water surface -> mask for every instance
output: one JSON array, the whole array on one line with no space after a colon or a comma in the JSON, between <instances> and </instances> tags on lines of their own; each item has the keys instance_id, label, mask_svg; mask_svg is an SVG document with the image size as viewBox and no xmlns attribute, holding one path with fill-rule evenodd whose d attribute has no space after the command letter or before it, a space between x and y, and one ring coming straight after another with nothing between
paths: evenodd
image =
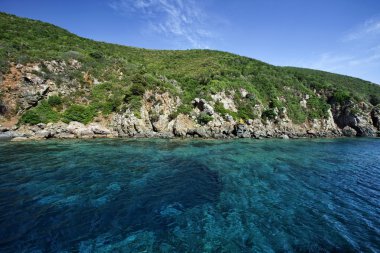
<instances>
[{"instance_id":1,"label":"water surface","mask_svg":"<svg viewBox=\"0 0 380 253\"><path fill-rule=\"evenodd\" d=\"M0 252L361 252L380 252L380 139L294 140L211 140L147 140L122 140L54 141L18 143L0 142Z\"/></svg>"}]
</instances>

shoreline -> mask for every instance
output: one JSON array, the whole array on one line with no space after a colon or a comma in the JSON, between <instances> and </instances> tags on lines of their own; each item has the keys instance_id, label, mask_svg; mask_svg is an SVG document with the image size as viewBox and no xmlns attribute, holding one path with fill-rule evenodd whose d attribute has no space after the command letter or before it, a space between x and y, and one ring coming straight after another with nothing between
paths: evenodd
<instances>
[{"instance_id":1,"label":"shoreline","mask_svg":"<svg viewBox=\"0 0 380 253\"><path fill-rule=\"evenodd\" d=\"M43 140L54 139L97 139L101 138L114 139L137 139L146 138L169 139L212 139L216 140L239 139L303 139L357 137L380 137L380 133L368 131L371 134L359 135L353 131L346 131L345 129L333 128L312 128L304 126L292 126L292 127L277 125L260 126L240 124L231 124L221 127L216 127L212 125L194 126L180 125L176 125L166 129L155 130L147 128L138 128L135 124L127 128L123 128L124 125L117 125L93 122L86 125L79 122L73 121L68 124L62 122L45 124L41 123L34 125L26 125L14 126L11 128L0 127L0 140L17 141Z\"/></svg>"},{"instance_id":2,"label":"shoreline","mask_svg":"<svg viewBox=\"0 0 380 253\"><path fill-rule=\"evenodd\" d=\"M296 136L286 138L282 137L275 136L271 137L260 137L256 138L254 137L246 138L236 137L238 136L232 137L219 138L211 137L194 137L190 136L186 137L172 136L171 137L165 136L101 136L85 137L62 138L55 137L47 138L25 137L21 136L17 137L5 137L0 135L0 142L31 142L35 141L39 142L46 141L72 141L76 140L80 141L93 140L147 140L151 139L164 140L181 140L185 141L189 140L212 141L227 140L225 141L244 140L302 140L314 140L321 139L319 140L338 139L380 139L380 137L376 136L372 137L344 136L302 136L294 137Z\"/></svg>"}]
</instances>

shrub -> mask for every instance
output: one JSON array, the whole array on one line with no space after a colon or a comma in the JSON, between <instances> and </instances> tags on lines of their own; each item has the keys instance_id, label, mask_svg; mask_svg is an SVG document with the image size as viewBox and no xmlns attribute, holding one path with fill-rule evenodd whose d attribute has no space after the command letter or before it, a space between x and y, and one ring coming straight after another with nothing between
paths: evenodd
<instances>
[{"instance_id":1,"label":"shrub","mask_svg":"<svg viewBox=\"0 0 380 253\"><path fill-rule=\"evenodd\" d=\"M92 52L89 54L92 58L96 59L100 59L104 57L103 56L102 53L98 52Z\"/></svg>"},{"instance_id":2,"label":"shrub","mask_svg":"<svg viewBox=\"0 0 380 253\"><path fill-rule=\"evenodd\" d=\"M380 96L378 95L371 94L370 97L369 102L374 106L378 105L379 103L380 105Z\"/></svg>"},{"instance_id":3,"label":"shrub","mask_svg":"<svg viewBox=\"0 0 380 253\"><path fill-rule=\"evenodd\" d=\"M50 96L48 99L48 104L53 107L54 107L62 105L63 102L61 97L59 96Z\"/></svg>"},{"instance_id":4,"label":"shrub","mask_svg":"<svg viewBox=\"0 0 380 253\"><path fill-rule=\"evenodd\" d=\"M31 109L33 110L26 111L22 116L20 120L21 123L35 125L42 122L38 114L35 110Z\"/></svg>"},{"instance_id":5,"label":"shrub","mask_svg":"<svg viewBox=\"0 0 380 253\"><path fill-rule=\"evenodd\" d=\"M74 59L78 60L83 59L83 55L79 52L75 51L70 51L63 53L62 58L67 60Z\"/></svg>"},{"instance_id":6,"label":"shrub","mask_svg":"<svg viewBox=\"0 0 380 253\"><path fill-rule=\"evenodd\" d=\"M198 123L202 125L204 125L208 123L213 120L213 117L204 112L202 112L202 114L201 112L197 118Z\"/></svg>"},{"instance_id":7,"label":"shrub","mask_svg":"<svg viewBox=\"0 0 380 253\"><path fill-rule=\"evenodd\" d=\"M308 109L308 118L311 119L322 118L326 118L328 115L328 111L330 107L326 102L321 99L314 96L313 96L307 101Z\"/></svg>"},{"instance_id":8,"label":"shrub","mask_svg":"<svg viewBox=\"0 0 380 253\"><path fill-rule=\"evenodd\" d=\"M78 105L72 105L64 112L63 117L63 121L67 123L71 121L77 121L86 124L90 122L91 122L95 115L95 111L94 108L88 106Z\"/></svg>"},{"instance_id":9,"label":"shrub","mask_svg":"<svg viewBox=\"0 0 380 253\"><path fill-rule=\"evenodd\" d=\"M93 87L91 94L91 101L92 99L91 105L94 109L99 110L105 115L108 115L113 112L116 112L119 107L122 103L123 97L123 87L118 86L111 83L103 83L97 85Z\"/></svg>"},{"instance_id":10,"label":"shrub","mask_svg":"<svg viewBox=\"0 0 380 253\"><path fill-rule=\"evenodd\" d=\"M294 123L299 124L305 122L307 115L305 111L300 105L299 101L297 99L293 98L294 99L288 99L287 106L289 119L290 118Z\"/></svg>"},{"instance_id":11,"label":"shrub","mask_svg":"<svg viewBox=\"0 0 380 253\"><path fill-rule=\"evenodd\" d=\"M277 115L274 110L275 109L268 109L264 111L263 110L261 117L264 119L268 119L270 120L275 119L275 118Z\"/></svg>"},{"instance_id":12,"label":"shrub","mask_svg":"<svg viewBox=\"0 0 380 253\"><path fill-rule=\"evenodd\" d=\"M252 105L248 103L242 103L238 108L237 117L244 120L250 119L254 119L256 115L254 113L254 109Z\"/></svg>"},{"instance_id":13,"label":"shrub","mask_svg":"<svg viewBox=\"0 0 380 253\"><path fill-rule=\"evenodd\" d=\"M140 114L140 110L142 106L142 102L140 97L134 96L128 101L129 107L134 114L137 118L141 118Z\"/></svg>"},{"instance_id":14,"label":"shrub","mask_svg":"<svg viewBox=\"0 0 380 253\"><path fill-rule=\"evenodd\" d=\"M179 106L176 111L172 112L169 116L169 120L173 120L173 119L177 118L178 115L181 114L187 115L190 114L191 110L192 110L191 106L190 106L186 104L183 104Z\"/></svg>"},{"instance_id":15,"label":"shrub","mask_svg":"<svg viewBox=\"0 0 380 253\"><path fill-rule=\"evenodd\" d=\"M145 93L145 88L141 85L143 84L138 83L134 83L129 89L126 93L124 100L125 102L129 103L129 102L137 97L141 98L140 97Z\"/></svg>"},{"instance_id":16,"label":"shrub","mask_svg":"<svg viewBox=\"0 0 380 253\"><path fill-rule=\"evenodd\" d=\"M143 85L139 83L135 83L130 87L130 91L132 95L137 96L141 96L145 93L145 89Z\"/></svg>"},{"instance_id":17,"label":"shrub","mask_svg":"<svg viewBox=\"0 0 380 253\"><path fill-rule=\"evenodd\" d=\"M338 90L334 92L332 99L336 102L340 104L343 104L349 101L351 97L348 91Z\"/></svg>"},{"instance_id":18,"label":"shrub","mask_svg":"<svg viewBox=\"0 0 380 253\"><path fill-rule=\"evenodd\" d=\"M48 103L47 101L42 101L38 106L25 112L22 116L20 120L21 123L29 124L34 125L39 123L43 123L56 122L60 120L60 114L54 110L53 109Z\"/></svg>"}]
</instances>

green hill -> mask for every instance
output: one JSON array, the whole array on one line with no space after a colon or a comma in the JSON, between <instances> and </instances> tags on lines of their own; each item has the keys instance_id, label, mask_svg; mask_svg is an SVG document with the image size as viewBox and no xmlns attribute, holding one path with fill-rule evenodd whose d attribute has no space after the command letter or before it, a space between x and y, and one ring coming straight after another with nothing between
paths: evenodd
<instances>
[{"instance_id":1,"label":"green hill","mask_svg":"<svg viewBox=\"0 0 380 253\"><path fill-rule=\"evenodd\" d=\"M230 114L237 120L261 118L270 118L276 109L285 108L290 119L297 124L317 118L326 118L333 102L343 103L348 100L376 105L380 100L380 86L360 79L315 70L275 66L256 60L224 52L209 50L188 50L182 51L150 50L99 42L77 36L56 26L42 22L18 17L0 12L0 70L4 81L12 66L19 64L41 63L48 61L67 62L74 59L80 63L80 67L68 69L62 72L50 70L42 63L42 70L32 74L54 81L58 86L66 84L77 86L74 92L67 94L56 94L53 98L41 97L40 101L31 108L23 110L7 108L6 101L0 102L3 106L3 114L8 117L15 115L23 115L20 120L24 123L79 120L86 123L91 121L99 113L106 116L129 108L138 116L144 91L166 92L181 99L181 104L170 117L176 117L179 113L189 114L193 107L191 101L196 98L202 98L209 101L212 95L222 91L233 96L238 112L231 111L216 103L215 111L221 114ZM258 116L254 109L259 104L265 109ZM6 97L7 90L1 88L0 99ZM249 96L243 97L237 95L242 88ZM306 95L308 99L306 108L301 102Z\"/></svg>"}]
</instances>

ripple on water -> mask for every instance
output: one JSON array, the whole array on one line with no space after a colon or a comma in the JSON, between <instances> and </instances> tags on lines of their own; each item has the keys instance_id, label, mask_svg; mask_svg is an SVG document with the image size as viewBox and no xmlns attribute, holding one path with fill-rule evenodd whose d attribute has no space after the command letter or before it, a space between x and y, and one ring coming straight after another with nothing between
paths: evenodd
<instances>
[{"instance_id":1,"label":"ripple on water","mask_svg":"<svg viewBox=\"0 0 380 253\"><path fill-rule=\"evenodd\" d=\"M12 143L0 143L0 252L144 252L375 252L380 252L380 159L379 140L360 139L276 141L272 140L256 141L222 141L152 140L112 140Z\"/></svg>"}]
</instances>

